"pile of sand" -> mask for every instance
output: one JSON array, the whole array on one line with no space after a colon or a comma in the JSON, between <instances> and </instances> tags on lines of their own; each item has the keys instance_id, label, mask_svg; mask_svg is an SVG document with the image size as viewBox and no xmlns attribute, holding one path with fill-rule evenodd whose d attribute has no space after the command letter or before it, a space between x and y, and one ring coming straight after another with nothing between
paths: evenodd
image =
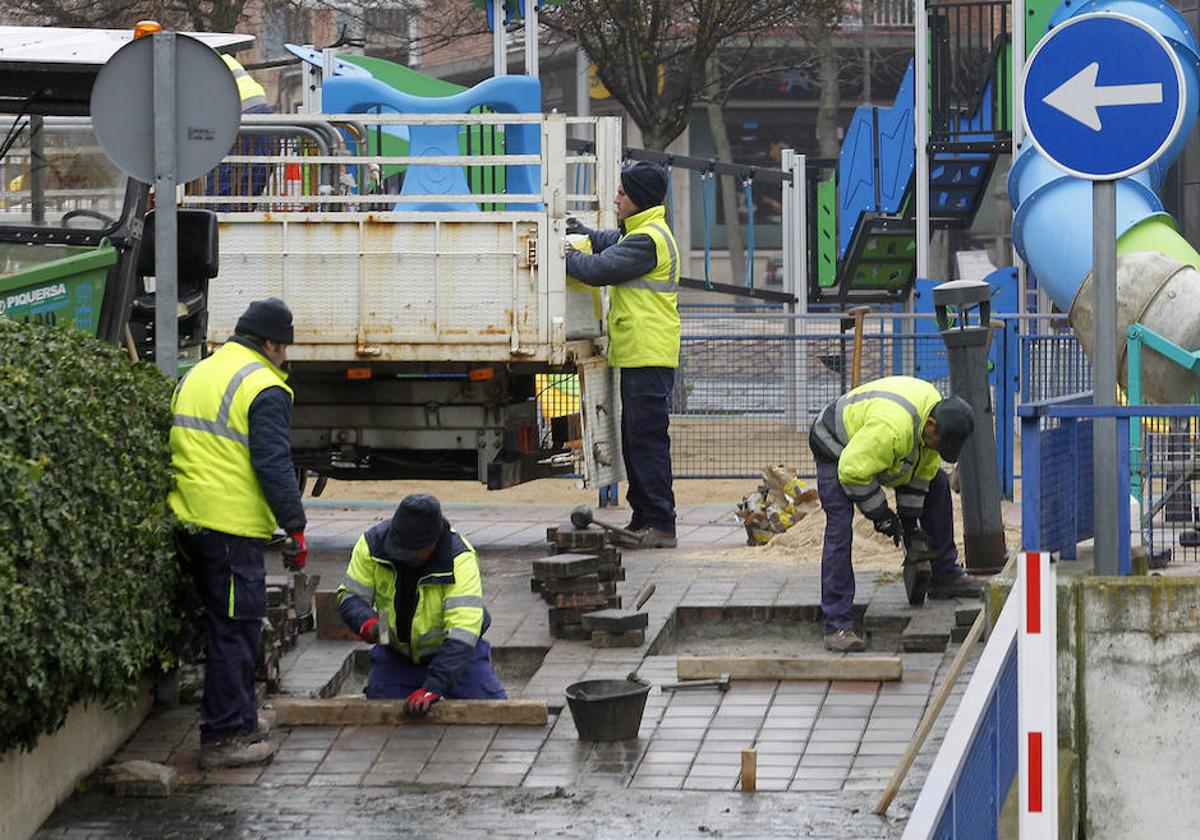
<instances>
[{"instance_id":1,"label":"pile of sand","mask_svg":"<svg viewBox=\"0 0 1200 840\"><path fill-rule=\"evenodd\" d=\"M788 561L804 565L820 565L826 518L818 506L786 532L776 535L767 545L749 546L709 553L704 556L745 562L757 560ZM853 525L852 560L854 568L865 570L899 571L902 560L902 550L896 547L891 539L875 532L872 522L856 512ZM1011 549L1020 546L1020 529L1014 507L1005 502L1004 518L1007 546ZM963 555L962 542L963 525L959 495L952 493L955 535L959 547L960 563Z\"/></svg>"}]
</instances>

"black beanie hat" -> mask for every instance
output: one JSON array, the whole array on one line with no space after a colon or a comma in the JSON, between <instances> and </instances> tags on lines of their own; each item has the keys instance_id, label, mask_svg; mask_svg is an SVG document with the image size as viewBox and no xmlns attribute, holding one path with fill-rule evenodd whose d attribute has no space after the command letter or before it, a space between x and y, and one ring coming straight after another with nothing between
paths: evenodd
<instances>
[{"instance_id":1,"label":"black beanie hat","mask_svg":"<svg viewBox=\"0 0 1200 840\"><path fill-rule=\"evenodd\" d=\"M251 302L247 309L238 320L235 326L235 332L240 335L252 336L285 344L292 344L294 339L293 320L291 311L283 301L277 298L269 298L264 300Z\"/></svg>"},{"instance_id":2,"label":"black beanie hat","mask_svg":"<svg viewBox=\"0 0 1200 840\"><path fill-rule=\"evenodd\" d=\"M932 417L936 421L940 439L938 450L943 460L949 463L957 463L964 444L974 431L974 422L973 411L970 405L958 396L951 396L945 398L936 404L932 412Z\"/></svg>"},{"instance_id":3,"label":"black beanie hat","mask_svg":"<svg viewBox=\"0 0 1200 840\"><path fill-rule=\"evenodd\" d=\"M668 181L666 171L658 164L646 161L639 161L622 170L620 179L626 194L635 205L642 211L663 203L666 194Z\"/></svg>"},{"instance_id":4,"label":"black beanie hat","mask_svg":"<svg viewBox=\"0 0 1200 840\"><path fill-rule=\"evenodd\" d=\"M404 498L396 509L389 527L385 543L385 549L390 557L405 562L416 551L438 542L443 531L444 521L439 501L430 494L412 494Z\"/></svg>"}]
</instances>

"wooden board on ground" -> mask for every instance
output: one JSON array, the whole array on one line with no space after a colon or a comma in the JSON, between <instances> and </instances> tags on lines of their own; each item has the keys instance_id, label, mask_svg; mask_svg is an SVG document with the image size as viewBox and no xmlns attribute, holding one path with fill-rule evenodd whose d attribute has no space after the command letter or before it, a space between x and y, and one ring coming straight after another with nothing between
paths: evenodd
<instances>
[{"instance_id":1,"label":"wooden board on ground","mask_svg":"<svg viewBox=\"0 0 1200 840\"><path fill-rule=\"evenodd\" d=\"M426 717L416 719L405 716L403 700L381 700L353 697L322 699L276 697L271 700L276 712L276 724L286 726L323 725L356 725L422 723L441 725L545 725L548 719L548 711L545 702L530 700L444 700L434 704Z\"/></svg>"},{"instance_id":2,"label":"wooden board on ground","mask_svg":"<svg viewBox=\"0 0 1200 840\"><path fill-rule=\"evenodd\" d=\"M902 679L902 665L899 657L849 656L785 658L761 657L678 657L677 662L677 675L680 680L701 679L715 679L726 673L734 680L837 680L896 681Z\"/></svg>"}]
</instances>

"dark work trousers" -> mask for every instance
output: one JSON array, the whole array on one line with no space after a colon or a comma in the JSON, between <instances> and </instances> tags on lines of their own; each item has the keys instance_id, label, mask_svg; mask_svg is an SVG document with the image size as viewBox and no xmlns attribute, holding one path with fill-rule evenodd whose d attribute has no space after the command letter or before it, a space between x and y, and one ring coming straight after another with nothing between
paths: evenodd
<instances>
[{"instance_id":1,"label":"dark work trousers","mask_svg":"<svg viewBox=\"0 0 1200 840\"><path fill-rule=\"evenodd\" d=\"M262 541L203 529L197 534L180 533L179 542L196 578L206 611L206 658L200 742L207 743L253 732L257 724L257 703L253 688L263 620L266 616L266 588Z\"/></svg>"},{"instance_id":2,"label":"dark work trousers","mask_svg":"<svg viewBox=\"0 0 1200 840\"><path fill-rule=\"evenodd\" d=\"M371 666L365 691L367 697L375 699L403 699L424 684L427 668L418 664L382 645L374 644L370 651ZM489 644L481 639L477 644L473 655L446 695L446 699L508 699L506 694L492 665Z\"/></svg>"},{"instance_id":3,"label":"dark work trousers","mask_svg":"<svg viewBox=\"0 0 1200 840\"><path fill-rule=\"evenodd\" d=\"M632 509L631 529L636 530L647 526L675 535L675 500L672 487L672 470L669 433L669 400L674 386L675 369L663 367L642 367L638 368L622 368L620 372L622 448L627 480L626 499Z\"/></svg>"},{"instance_id":4,"label":"dark work trousers","mask_svg":"<svg viewBox=\"0 0 1200 840\"><path fill-rule=\"evenodd\" d=\"M821 566L822 590L821 600L826 632L854 628L853 606L855 582L851 559L853 503L844 491L838 479L837 465L817 459L818 495L826 517ZM932 564L932 585L946 584L964 572L956 563L958 555L954 540L953 518L949 482L944 472L939 469L930 484L919 523L928 536L931 550L937 552L939 559ZM902 556L898 556L898 568L902 562Z\"/></svg>"}]
</instances>

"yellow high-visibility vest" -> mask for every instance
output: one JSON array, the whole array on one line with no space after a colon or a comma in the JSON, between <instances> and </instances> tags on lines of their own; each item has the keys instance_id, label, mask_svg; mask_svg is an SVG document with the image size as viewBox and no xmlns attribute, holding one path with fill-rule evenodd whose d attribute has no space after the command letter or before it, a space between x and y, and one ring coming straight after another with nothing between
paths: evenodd
<instances>
[{"instance_id":1,"label":"yellow high-visibility vest","mask_svg":"<svg viewBox=\"0 0 1200 840\"><path fill-rule=\"evenodd\" d=\"M172 398L172 423L170 445L175 483L168 499L179 520L224 533L265 540L273 535L277 523L252 467L249 449L249 409L255 398L268 387L282 387L291 398L294 392L285 383L286 375L259 353L231 340L188 372L179 383Z\"/></svg>"}]
</instances>

